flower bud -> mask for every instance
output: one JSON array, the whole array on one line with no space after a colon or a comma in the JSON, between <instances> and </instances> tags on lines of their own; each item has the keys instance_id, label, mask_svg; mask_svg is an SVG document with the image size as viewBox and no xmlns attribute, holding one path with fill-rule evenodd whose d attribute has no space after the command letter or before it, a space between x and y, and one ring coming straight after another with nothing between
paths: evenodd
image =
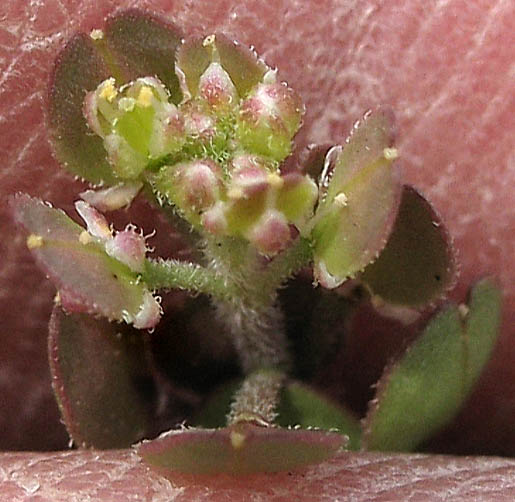
<instances>
[{"instance_id":1,"label":"flower bud","mask_svg":"<svg viewBox=\"0 0 515 502\"><path fill-rule=\"evenodd\" d=\"M247 99L241 103L237 123L236 133L243 146L251 151L271 158L278 161L283 160L291 151L291 141L300 126L303 109L300 99L296 93L285 85L278 83L260 83Z\"/></svg>"},{"instance_id":2,"label":"flower bud","mask_svg":"<svg viewBox=\"0 0 515 502\"><path fill-rule=\"evenodd\" d=\"M131 228L125 230L117 233L113 238L105 242L105 249L107 254L125 264L134 272L143 272L146 250L146 246L144 237Z\"/></svg>"},{"instance_id":3,"label":"flower bud","mask_svg":"<svg viewBox=\"0 0 515 502\"><path fill-rule=\"evenodd\" d=\"M199 82L199 96L207 102L210 106L216 110L223 110L236 105L238 98L238 94L234 85L229 75L218 62L212 62L201 76Z\"/></svg>"},{"instance_id":4,"label":"flower bud","mask_svg":"<svg viewBox=\"0 0 515 502\"><path fill-rule=\"evenodd\" d=\"M258 223L254 226L247 237L252 244L262 253L266 255L272 256L286 248L291 239L291 231L287 220L283 214L275 210L268 210L262 216Z\"/></svg>"}]
</instances>

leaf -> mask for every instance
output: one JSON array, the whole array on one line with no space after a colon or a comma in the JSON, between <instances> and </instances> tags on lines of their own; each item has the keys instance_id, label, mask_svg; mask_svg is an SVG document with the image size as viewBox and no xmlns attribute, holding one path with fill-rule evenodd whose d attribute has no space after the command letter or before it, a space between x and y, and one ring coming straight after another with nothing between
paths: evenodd
<instances>
[{"instance_id":1,"label":"leaf","mask_svg":"<svg viewBox=\"0 0 515 502\"><path fill-rule=\"evenodd\" d=\"M102 247L95 242L82 243L80 239L84 229L71 220L65 213L37 199L32 198L25 194L18 194L10 199L16 222L24 227L29 233L28 244L37 263L59 290L64 307L69 311L77 311L98 314L113 320L134 320L146 304L149 293L144 284L139 282L137 276L125 265L107 255Z\"/></svg>"},{"instance_id":2,"label":"leaf","mask_svg":"<svg viewBox=\"0 0 515 502\"><path fill-rule=\"evenodd\" d=\"M160 17L137 9L128 9L113 16L107 20L105 30L105 41L122 72L126 81L134 80L139 77L152 76L157 76L170 92L172 101L177 104L182 98L178 79L175 73L175 58L177 49L181 43L182 33L175 25Z\"/></svg>"},{"instance_id":3,"label":"leaf","mask_svg":"<svg viewBox=\"0 0 515 502\"><path fill-rule=\"evenodd\" d=\"M395 150L391 149L393 141L393 118L389 111L381 108L368 115L356 125L351 135L342 149L335 147L328 152L321 181L322 198L314 218L314 226L312 233L316 279L325 287L334 288L353 276L376 258L385 245L394 223L400 200L400 188L398 166L393 160Z\"/></svg>"},{"instance_id":4,"label":"leaf","mask_svg":"<svg viewBox=\"0 0 515 502\"><path fill-rule=\"evenodd\" d=\"M460 410L489 357L497 336L500 316L500 293L489 280L477 284L472 292L467 320L463 326L458 307L450 306L432 319L420 337L415 341L402 358L386 370L378 383L377 397L370 408L364 424L364 447L369 450L398 451L412 450L452 420Z\"/></svg>"},{"instance_id":5,"label":"leaf","mask_svg":"<svg viewBox=\"0 0 515 502\"><path fill-rule=\"evenodd\" d=\"M334 455L344 446L345 439L341 434L316 431L291 430L272 427L262 427L246 423L240 423L223 429L186 429L166 432L155 440L142 442L137 448L138 453L147 463L156 468L163 474L182 473L205 475L223 473L238 475L287 471L322 461Z\"/></svg>"},{"instance_id":6,"label":"leaf","mask_svg":"<svg viewBox=\"0 0 515 502\"><path fill-rule=\"evenodd\" d=\"M304 429L313 428L324 430L334 430L349 437L348 449L356 451L360 449L361 430L359 421L346 409L322 395L314 389L298 382L291 382L283 389L280 403L277 409L278 416L277 423L283 427L299 426Z\"/></svg>"},{"instance_id":7,"label":"leaf","mask_svg":"<svg viewBox=\"0 0 515 502\"><path fill-rule=\"evenodd\" d=\"M50 138L57 158L62 165L70 172L93 183L101 183L114 184L115 180L110 166L107 161L106 154L101 137L92 134L88 128L82 112L84 98L87 92L94 89L104 80L110 76L109 71L101 56L97 51L91 38L83 33L79 33L69 41L57 58L49 89L48 114Z\"/></svg>"},{"instance_id":8,"label":"leaf","mask_svg":"<svg viewBox=\"0 0 515 502\"><path fill-rule=\"evenodd\" d=\"M181 38L180 32L173 25L152 15L131 8L112 17L107 22L105 37L95 37L82 33L74 36L57 57L49 89L48 113L50 137L57 159L71 173L96 184L100 183L115 185L117 181L108 162L102 139L88 129L83 113L83 104L86 93L95 89L102 81L114 75L121 84L139 76L158 76L167 87L175 103L182 99L174 69L175 52Z\"/></svg>"},{"instance_id":9,"label":"leaf","mask_svg":"<svg viewBox=\"0 0 515 502\"><path fill-rule=\"evenodd\" d=\"M184 74L188 89L193 97L197 95L200 78L214 58L213 49L215 48L221 65L231 78L241 98L245 97L255 85L259 83L269 68L263 61L259 59L254 51L229 39L225 35L217 33L214 37L213 45L205 43L206 38L194 37L183 43L177 54L177 65Z\"/></svg>"},{"instance_id":10,"label":"leaf","mask_svg":"<svg viewBox=\"0 0 515 502\"><path fill-rule=\"evenodd\" d=\"M127 447L144 437L147 432L151 405L147 388L145 395L143 385L148 378L144 371L144 349L141 335L132 330L80 314L66 315L56 305L50 320L48 346L52 383L59 405L62 417L68 431L75 444L81 447L92 447L102 449Z\"/></svg>"},{"instance_id":11,"label":"leaf","mask_svg":"<svg viewBox=\"0 0 515 502\"><path fill-rule=\"evenodd\" d=\"M399 210L394 227L387 244L377 260L366 267L360 279L377 295L384 301L391 304L416 307L420 308L436 300L452 287L455 277L455 257L450 236L438 215L429 203L412 187L404 186Z\"/></svg>"}]
</instances>

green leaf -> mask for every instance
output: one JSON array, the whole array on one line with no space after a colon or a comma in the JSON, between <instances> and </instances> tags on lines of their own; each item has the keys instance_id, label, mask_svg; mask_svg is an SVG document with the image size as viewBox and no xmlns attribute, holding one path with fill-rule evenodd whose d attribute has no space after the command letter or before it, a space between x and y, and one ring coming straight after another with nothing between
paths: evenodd
<instances>
[{"instance_id":1,"label":"green leaf","mask_svg":"<svg viewBox=\"0 0 515 502\"><path fill-rule=\"evenodd\" d=\"M105 149L101 138L91 133L87 126L82 112L84 98L87 92L94 89L104 80L110 76L109 71L101 56L97 51L92 39L84 33L80 33L71 39L57 58L49 90L48 113L50 138L57 158L64 167L73 174L85 179L93 183L101 183L114 184L115 180L110 166L107 161Z\"/></svg>"},{"instance_id":2,"label":"green leaf","mask_svg":"<svg viewBox=\"0 0 515 502\"><path fill-rule=\"evenodd\" d=\"M356 451L360 449L360 442L361 430L359 422L349 411L324 396L315 390L298 382L291 382L283 389L280 403L277 409L278 417L277 424L284 427L299 426L304 429L313 428L324 430L334 430L349 437L348 449Z\"/></svg>"},{"instance_id":3,"label":"green leaf","mask_svg":"<svg viewBox=\"0 0 515 502\"><path fill-rule=\"evenodd\" d=\"M162 18L152 14L135 9L129 9L117 14L107 20L105 31L105 42L113 57L119 67L126 81L134 80L139 77L152 76L157 76L170 92L172 101L176 103L180 102L182 96L175 70L175 57L177 49L181 42L182 34L176 26Z\"/></svg>"},{"instance_id":4,"label":"green leaf","mask_svg":"<svg viewBox=\"0 0 515 502\"><path fill-rule=\"evenodd\" d=\"M465 317L465 346L467 366L467 374L465 388L466 393L471 392L478 378L489 359L497 338L499 331L501 316L501 305L502 299L500 290L492 279L487 278L478 282L472 290L469 299L468 313Z\"/></svg>"},{"instance_id":5,"label":"green leaf","mask_svg":"<svg viewBox=\"0 0 515 502\"><path fill-rule=\"evenodd\" d=\"M315 431L292 430L270 427L262 427L246 423L241 423L222 429L186 429L166 432L155 440L141 443L136 451L149 464L164 474L183 473L205 475L223 473L238 475L287 471L325 460L337 453L344 445L345 439L341 434Z\"/></svg>"},{"instance_id":6,"label":"green leaf","mask_svg":"<svg viewBox=\"0 0 515 502\"><path fill-rule=\"evenodd\" d=\"M395 150L391 149L393 142L393 119L391 113L384 109L379 109L370 114L357 124L342 150L336 147L329 151L321 180L322 199L315 215L312 236L314 249L315 277L325 287L334 288L353 276L376 258L385 245L393 225L400 200L400 188L398 168L394 160Z\"/></svg>"},{"instance_id":7,"label":"green leaf","mask_svg":"<svg viewBox=\"0 0 515 502\"><path fill-rule=\"evenodd\" d=\"M134 320L144 305L149 294L144 283L139 282L137 275L125 265L107 255L102 246L93 241L88 243L81 242L81 236L85 230L73 221L62 211L54 208L38 199L32 198L25 194L18 194L10 200L16 222L24 227L29 234L27 243L37 263L61 293L61 300L66 310L98 314L113 320Z\"/></svg>"},{"instance_id":8,"label":"green leaf","mask_svg":"<svg viewBox=\"0 0 515 502\"><path fill-rule=\"evenodd\" d=\"M411 451L448 423L456 416L473 387L490 355L498 333L500 310L500 294L490 281L482 281L473 289L466 321L463 326L458 308L453 306L447 308L432 319L422 334L412 345L401 359L385 371L377 386L377 397L373 402L365 421L363 442L366 449L389 451Z\"/></svg>"},{"instance_id":9,"label":"green leaf","mask_svg":"<svg viewBox=\"0 0 515 502\"><path fill-rule=\"evenodd\" d=\"M74 443L80 447L92 447L102 449L127 447L144 437L148 430L148 424L151 407L148 390L144 393L143 385L149 378L144 372L144 349L141 335L132 330L81 314L65 315L59 307L55 307L50 321L48 346L53 388L57 398L64 423Z\"/></svg>"},{"instance_id":10,"label":"green leaf","mask_svg":"<svg viewBox=\"0 0 515 502\"><path fill-rule=\"evenodd\" d=\"M395 225L387 244L377 260L367 266L360 279L371 289L373 293L389 304L416 307L420 308L436 300L452 287L455 277L455 258L450 236L438 215L429 203L412 187L404 186L401 203Z\"/></svg>"}]
</instances>

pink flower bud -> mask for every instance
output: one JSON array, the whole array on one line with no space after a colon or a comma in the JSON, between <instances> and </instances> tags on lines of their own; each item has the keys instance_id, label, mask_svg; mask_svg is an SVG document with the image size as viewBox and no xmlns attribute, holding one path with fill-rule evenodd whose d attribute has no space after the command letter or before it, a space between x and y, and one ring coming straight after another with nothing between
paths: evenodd
<instances>
[{"instance_id":1,"label":"pink flower bud","mask_svg":"<svg viewBox=\"0 0 515 502\"><path fill-rule=\"evenodd\" d=\"M238 97L236 89L230 77L218 62L212 62L201 76L199 82L199 94L212 108L222 108L236 105Z\"/></svg>"},{"instance_id":2,"label":"pink flower bud","mask_svg":"<svg viewBox=\"0 0 515 502\"><path fill-rule=\"evenodd\" d=\"M253 243L260 252L266 255L274 255L286 248L291 239L291 231L288 222L282 213L274 210L267 210L263 215L258 223L253 227L249 236L249 241Z\"/></svg>"},{"instance_id":3,"label":"pink flower bud","mask_svg":"<svg viewBox=\"0 0 515 502\"><path fill-rule=\"evenodd\" d=\"M144 237L131 228L116 233L116 235L105 243L105 249L107 254L125 264L132 270L136 272L142 272L144 265L146 249L146 246Z\"/></svg>"},{"instance_id":4,"label":"pink flower bud","mask_svg":"<svg viewBox=\"0 0 515 502\"><path fill-rule=\"evenodd\" d=\"M244 147L256 153L267 156L279 161L284 159L291 152L291 140L298 129L300 125L303 109L300 99L294 92L284 84L274 83L263 83L258 85L252 94L241 103L237 126L237 134Z\"/></svg>"},{"instance_id":5,"label":"pink flower bud","mask_svg":"<svg viewBox=\"0 0 515 502\"><path fill-rule=\"evenodd\" d=\"M196 212L203 211L215 203L218 198L221 182L221 169L216 163L208 159L184 163L175 166L176 172L176 181L179 193L182 193L183 204L184 208Z\"/></svg>"}]
</instances>

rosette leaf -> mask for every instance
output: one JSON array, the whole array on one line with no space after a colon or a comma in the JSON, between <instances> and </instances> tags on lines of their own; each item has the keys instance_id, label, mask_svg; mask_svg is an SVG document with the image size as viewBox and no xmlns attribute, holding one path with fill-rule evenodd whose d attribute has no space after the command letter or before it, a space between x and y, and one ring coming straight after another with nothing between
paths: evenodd
<instances>
[{"instance_id":1,"label":"rosette leaf","mask_svg":"<svg viewBox=\"0 0 515 502\"><path fill-rule=\"evenodd\" d=\"M399 211L393 230L385 247L377 260L366 268L360 278L372 292L374 303L380 307L384 303L393 306L404 306L419 309L440 298L452 287L455 277L456 260L450 236L440 218L430 204L412 187L404 186Z\"/></svg>"},{"instance_id":2,"label":"rosette leaf","mask_svg":"<svg viewBox=\"0 0 515 502\"><path fill-rule=\"evenodd\" d=\"M221 429L185 429L166 432L156 439L141 443L136 449L144 461L164 474L184 473L198 475L206 475L222 473L233 475L242 475L277 472L299 468L328 459L340 450L345 445L345 437L339 434L321 431L293 430L271 427L263 427L248 423L243 422Z\"/></svg>"},{"instance_id":3,"label":"rosette leaf","mask_svg":"<svg viewBox=\"0 0 515 502\"><path fill-rule=\"evenodd\" d=\"M399 451L411 451L451 421L456 415L469 395L488 360L497 338L500 319L500 292L490 280L482 280L473 289L468 307L450 306L433 318L418 339L411 345L403 356L386 370L377 385L377 398L372 402L364 424L364 447L370 450Z\"/></svg>"},{"instance_id":4,"label":"rosette leaf","mask_svg":"<svg viewBox=\"0 0 515 502\"><path fill-rule=\"evenodd\" d=\"M145 369L143 339L136 331L81 314L65 315L59 307L55 306L50 320L48 348L52 383L64 423L73 442L80 447L92 447L101 449L128 447L148 434L152 406L152 395L149 391L150 376Z\"/></svg>"}]
</instances>

